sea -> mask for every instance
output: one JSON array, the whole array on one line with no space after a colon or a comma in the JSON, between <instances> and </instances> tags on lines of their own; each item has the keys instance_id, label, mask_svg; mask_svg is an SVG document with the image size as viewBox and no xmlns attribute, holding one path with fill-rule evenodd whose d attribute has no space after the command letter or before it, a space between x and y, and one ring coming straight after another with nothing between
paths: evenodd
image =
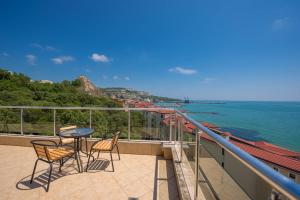
<instances>
[{"instance_id":1,"label":"sea","mask_svg":"<svg viewBox=\"0 0 300 200\"><path fill-rule=\"evenodd\" d=\"M240 101L192 101L188 104L160 103L159 106L167 106L186 111L189 116L200 122L208 122L216 125L225 131L227 131L238 137L252 141L264 141L295 151L300 152L300 102L274 102Z\"/></svg>"}]
</instances>

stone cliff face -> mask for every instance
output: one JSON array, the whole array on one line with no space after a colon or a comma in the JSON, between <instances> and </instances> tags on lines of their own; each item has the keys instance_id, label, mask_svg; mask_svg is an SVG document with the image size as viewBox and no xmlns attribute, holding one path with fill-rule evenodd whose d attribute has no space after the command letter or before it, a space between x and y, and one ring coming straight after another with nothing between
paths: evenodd
<instances>
[{"instance_id":1,"label":"stone cliff face","mask_svg":"<svg viewBox=\"0 0 300 200\"><path fill-rule=\"evenodd\" d=\"M91 95L92 95L100 96L101 95L101 91L85 76L80 76L79 78L82 83L83 89L85 92Z\"/></svg>"}]
</instances>

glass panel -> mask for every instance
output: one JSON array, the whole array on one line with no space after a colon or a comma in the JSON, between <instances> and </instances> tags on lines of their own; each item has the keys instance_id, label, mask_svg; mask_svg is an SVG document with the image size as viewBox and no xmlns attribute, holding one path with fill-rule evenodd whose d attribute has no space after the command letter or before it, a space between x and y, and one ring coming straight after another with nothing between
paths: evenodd
<instances>
[{"instance_id":1,"label":"glass panel","mask_svg":"<svg viewBox=\"0 0 300 200\"><path fill-rule=\"evenodd\" d=\"M75 125L78 127L89 127L89 110L56 110L56 131L58 132L61 127Z\"/></svg>"},{"instance_id":2,"label":"glass panel","mask_svg":"<svg viewBox=\"0 0 300 200\"><path fill-rule=\"evenodd\" d=\"M19 109L0 109L0 133L7 133L16 134L20 134L21 126L21 122L20 118L21 114L21 110Z\"/></svg>"},{"instance_id":3,"label":"glass panel","mask_svg":"<svg viewBox=\"0 0 300 200\"><path fill-rule=\"evenodd\" d=\"M183 132L183 153L188 162L190 166L193 171L194 173L195 171L195 150L196 144L195 139L196 141L195 134L195 130L193 130L189 128L183 124L182 130Z\"/></svg>"},{"instance_id":4,"label":"glass panel","mask_svg":"<svg viewBox=\"0 0 300 200\"><path fill-rule=\"evenodd\" d=\"M168 140L169 138L169 124L164 121L165 117L165 115L158 112L144 111L130 111L131 115L131 139L134 140Z\"/></svg>"},{"instance_id":5,"label":"glass panel","mask_svg":"<svg viewBox=\"0 0 300 200\"><path fill-rule=\"evenodd\" d=\"M93 135L93 137L100 138L111 138L113 133L120 131L120 135L119 138L122 139L127 139L128 137L128 113L123 111L101 111L96 110L92 111L92 127L95 131Z\"/></svg>"},{"instance_id":6,"label":"glass panel","mask_svg":"<svg viewBox=\"0 0 300 200\"><path fill-rule=\"evenodd\" d=\"M278 199L287 199L274 191L269 183L258 176L255 172L250 169L239 159L234 156L221 146L213 139L205 133L202 132L199 143L199 163L198 167L199 179L199 185L204 196L208 199L220 199L224 200L239 199L270 199L271 193L278 195Z\"/></svg>"},{"instance_id":7,"label":"glass panel","mask_svg":"<svg viewBox=\"0 0 300 200\"><path fill-rule=\"evenodd\" d=\"M53 110L45 109L24 109L23 112L23 134L40 135L53 135Z\"/></svg>"},{"instance_id":8,"label":"glass panel","mask_svg":"<svg viewBox=\"0 0 300 200\"><path fill-rule=\"evenodd\" d=\"M196 145L195 141L196 137L195 138L196 129L183 119L181 123L183 134L182 132L183 139L182 146L180 140L176 147L177 156L181 156L181 147L183 150L181 161L182 170L187 185L189 185L188 190L193 199L196 187L193 181L195 180L195 172L198 173L198 182L197 186L198 190L198 199L223 199L227 200L236 199L288 199L288 198L274 189L270 184L270 182L265 180L259 176L256 171L253 171L238 158L237 158L221 146L212 138L203 132L197 136L199 137L198 144L199 145L198 152L195 152ZM197 153L199 163L196 165L195 153ZM197 166L197 170L195 170L195 166ZM194 188L189 186L194 185Z\"/></svg>"}]
</instances>

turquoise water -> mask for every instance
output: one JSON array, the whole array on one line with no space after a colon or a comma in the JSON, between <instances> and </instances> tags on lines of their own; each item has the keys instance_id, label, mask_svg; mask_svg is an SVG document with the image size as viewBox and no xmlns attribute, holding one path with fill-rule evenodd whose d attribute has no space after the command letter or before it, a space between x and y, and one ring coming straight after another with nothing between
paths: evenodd
<instances>
[{"instance_id":1,"label":"turquoise water","mask_svg":"<svg viewBox=\"0 0 300 200\"><path fill-rule=\"evenodd\" d=\"M255 141L263 140L282 147L300 152L300 102L235 102L231 101L219 102L210 102L196 101L189 104L185 104L176 108L180 110L186 110L191 117L198 121L204 121L216 124L218 126L224 130L228 131L237 136L248 140Z\"/></svg>"}]
</instances>

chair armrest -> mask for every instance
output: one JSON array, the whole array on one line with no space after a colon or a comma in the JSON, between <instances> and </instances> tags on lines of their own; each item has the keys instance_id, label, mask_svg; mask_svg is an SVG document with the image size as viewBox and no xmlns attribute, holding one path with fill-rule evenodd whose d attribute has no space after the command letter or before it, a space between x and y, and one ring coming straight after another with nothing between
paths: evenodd
<instances>
[{"instance_id":1,"label":"chair armrest","mask_svg":"<svg viewBox=\"0 0 300 200\"><path fill-rule=\"evenodd\" d=\"M58 147L58 144L54 141L52 140L43 139L39 140L33 140L32 139L31 144L36 145L42 145L48 147L54 147L52 146L57 147Z\"/></svg>"}]
</instances>

